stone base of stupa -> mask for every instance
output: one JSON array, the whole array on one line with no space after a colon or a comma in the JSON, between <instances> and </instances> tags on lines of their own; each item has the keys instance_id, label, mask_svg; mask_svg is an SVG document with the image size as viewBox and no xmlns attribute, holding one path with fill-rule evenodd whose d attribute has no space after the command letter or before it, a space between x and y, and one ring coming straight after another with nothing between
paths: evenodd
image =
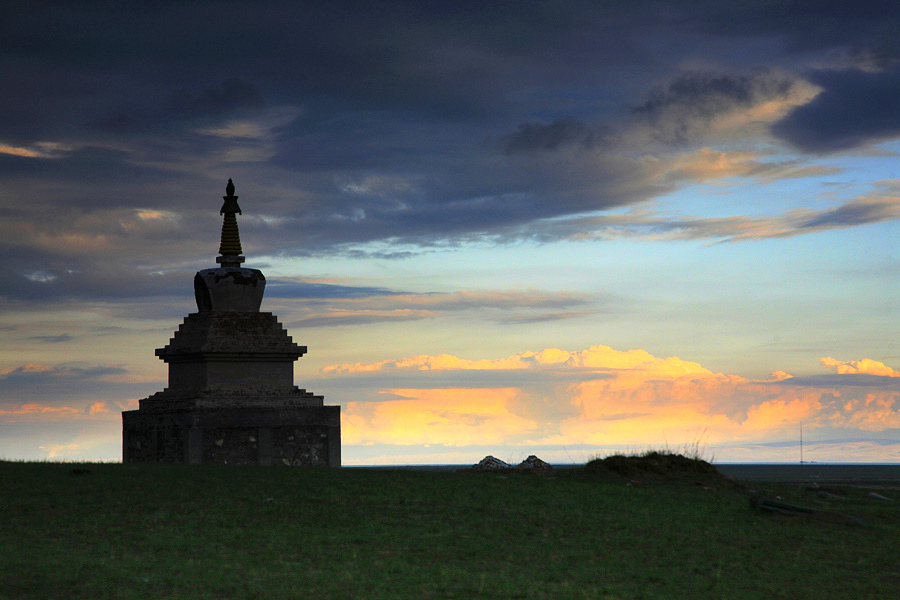
<instances>
[{"instance_id":1,"label":"stone base of stupa","mask_svg":"<svg viewBox=\"0 0 900 600\"><path fill-rule=\"evenodd\" d=\"M182 408L173 407L154 410L136 410L123 412L123 462L156 462L202 464L321 466L339 467L341 459L340 428L340 406L302 406L286 404L280 406L270 400L262 405Z\"/></svg>"}]
</instances>

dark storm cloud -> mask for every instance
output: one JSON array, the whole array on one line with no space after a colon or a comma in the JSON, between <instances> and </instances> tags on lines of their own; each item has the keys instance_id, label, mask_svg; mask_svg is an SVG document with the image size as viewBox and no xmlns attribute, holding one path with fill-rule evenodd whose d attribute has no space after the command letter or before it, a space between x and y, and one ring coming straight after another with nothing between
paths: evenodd
<instances>
[{"instance_id":1,"label":"dark storm cloud","mask_svg":"<svg viewBox=\"0 0 900 600\"><path fill-rule=\"evenodd\" d=\"M811 104L796 110L776 126L774 133L812 153L897 135L896 74L889 69L897 48L887 26L897 8L790 3L653 3L531 2L466 4L396 0L389 2L279 2L15 3L0 24L0 75L8 84L0 98L0 208L6 226L2 251L17 265L2 275L6 298L125 297L158 288L149 272L213 257L222 182L233 176L249 215L264 214L276 220L241 220L242 234L256 255L334 254L400 257L423 247L446 247L475 240L559 239L544 220L639 204L684 185L658 176L641 156L652 151L632 129L637 121L656 142L681 143L698 139L716 116L786 98L809 72L824 92ZM810 52L818 62L834 55L883 69L867 76L808 67ZM707 56L719 63L715 73L684 72L682 64L702 64ZM307 288L298 294L353 294L353 290ZM137 218L139 210L169 211L172 218ZM808 231L827 224L809 222Z\"/></svg>"},{"instance_id":2,"label":"dark storm cloud","mask_svg":"<svg viewBox=\"0 0 900 600\"><path fill-rule=\"evenodd\" d=\"M248 108L253 109L262 107L263 102L259 91L247 83L237 78L230 78L222 83L220 87L208 88L199 94L193 94L184 90L180 90L173 95L171 100L174 110L188 114L217 115L237 109Z\"/></svg>"},{"instance_id":3,"label":"dark storm cloud","mask_svg":"<svg viewBox=\"0 0 900 600\"><path fill-rule=\"evenodd\" d=\"M35 179L39 185L50 180L59 187L64 197L46 198L67 207L75 205L86 206L107 206L128 203L133 199L144 203L148 197L133 191L143 185L151 184L160 178L180 178L177 174L163 168L147 165L135 165L132 152L92 145L86 145L72 150L61 149L57 151L58 156L46 158L17 156L0 153L0 171L7 177L5 184L17 179L27 181ZM112 188L125 186L130 191L112 199L106 194L98 196L97 179L101 173L104 185Z\"/></svg>"},{"instance_id":4,"label":"dark storm cloud","mask_svg":"<svg viewBox=\"0 0 900 600\"><path fill-rule=\"evenodd\" d=\"M668 84L664 89L653 92L647 101L635 108L635 112L652 116L676 106L682 106L694 113L707 116L728 110L734 105L750 106L760 98L783 96L791 89L792 81L774 77L766 70L761 70L753 77L741 75L737 76L696 73L681 76Z\"/></svg>"},{"instance_id":5,"label":"dark storm cloud","mask_svg":"<svg viewBox=\"0 0 900 600\"><path fill-rule=\"evenodd\" d=\"M679 76L664 87L651 92L648 99L633 109L634 114L654 126L654 137L664 142L678 144L688 142L714 118L737 109L746 109L767 101L787 98L797 83L790 78L772 73L769 69L759 68L749 75L735 74L691 73Z\"/></svg>"},{"instance_id":6,"label":"dark storm cloud","mask_svg":"<svg viewBox=\"0 0 900 600\"><path fill-rule=\"evenodd\" d=\"M890 40L896 36L896 23L900 15L900 6L892 0L868 0L853 2L842 0L752 0L744 2L721 2L717 0L691 0L680 3L681 11L673 11L675 18L681 17L705 33L730 37L737 35L754 35L779 36L789 52L805 52L848 44L858 52L861 48L890 46Z\"/></svg>"},{"instance_id":7,"label":"dark storm cloud","mask_svg":"<svg viewBox=\"0 0 900 600\"><path fill-rule=\"evenodd\" d=\"M570 117L556 120L548 124L536 123L524 123L519 126L517 131L500 137L504 151L508 153L548 150L553 150L562 146L573 145L579 145L588 148L596 146L604 142L607 132L600 128L592 128L581 122Z\"/></svg>"},{"instance_id":8,"label":"dark storm cloud","mask_svg":"<svg viewBox=\"0 0 900 600\"><path fill-rule=\"evenodd\" d=\"M858 70L827 71L814 74L810 79L822 88L822 92L809 103L799 107L773 126L772 130L774 134L806 152L823 153L844 150L900 136L900 70L900 65L892 69L879 72L866 72Z\"/></svg>"}]
</instances>

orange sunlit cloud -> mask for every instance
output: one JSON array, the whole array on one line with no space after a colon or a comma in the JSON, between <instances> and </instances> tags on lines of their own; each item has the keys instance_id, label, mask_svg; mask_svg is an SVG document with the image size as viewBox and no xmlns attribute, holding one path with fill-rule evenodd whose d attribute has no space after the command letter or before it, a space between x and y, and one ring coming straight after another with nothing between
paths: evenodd
<instances>
[{"instance_id":1,"label":"orange sunlit cloud","mask_svg":"<svg viewBox=\"0 0 900 600\"><path fill-rule=\"evenodd\" d=\"M881 362L869 359L845 361L840 361L830 357L825 357L820 360L821 364L839 374L866 374L890 377L900 377L900 372L889 367Z\"/></svg>"},{"instance_id":2,"label":"orange sunlit cloud","mask_svg":"<svg viewBox=\"0 0 900 600\"><path fill-rule=\"evenodd\" d=\"M102 401L90 402L82 408L78 408L71 406L54 406L33 402L25 403L12 408L0 408L0 422L6 423L27 422L53 422L93 420L98 418L102 420L120 420L120 410L131 410L138 407L138 399L110 403Z\"/></svg>"},{"instance_id":3,"label":"orange sunlit cloud","mask_svg":"<svg viewBox=\"0 0 900 600\"><path fill-rule=\"evenodd\" d=\"M596 346L576 352L552 348L495 359L470 360L448 355L422 355L367 364L348 364L326 367L321 374L328 377L356 377L392 373L405 382L433 371L443 371L463 385L441 388L422 386L380 390L386 399L348 403L344 410L345 444L440 444L457 446L471 444L624 444L645 445L692 442L703 431L704 442L716 444L793 438L800 423L809 430L835 428L877 431L900 427L900 387L892 379L898 372L877 361L866 359L843 362L822 358L822 365L838 372L843 379L809 382L776 370L768 380L755 380L710 371L699 364L676 357L660 358L642 350L621 351L605 346ZM885 377L884 386L853 379L858 374ZM484 385L485 374L493 378L495 387ZM526 370L534 375L527 378L517 374ZM466 388L467 378L475 384Z\"/></svg>"},{"instance_id":4,"label":"orange sunlit cloud","mask_svg":"<svg viewBox=\"0 0 900 600\"><path fill-rule=\"evenodd\" d=\"M36 421L59 420L64 420L68 418L80 418L84 416L84 411L72 407L64 406L59 407L53 406L49 406L36 403L26 403L16 408L10 409L0 409L0 418L5 422Z\"/></svg>"}]
</instances>

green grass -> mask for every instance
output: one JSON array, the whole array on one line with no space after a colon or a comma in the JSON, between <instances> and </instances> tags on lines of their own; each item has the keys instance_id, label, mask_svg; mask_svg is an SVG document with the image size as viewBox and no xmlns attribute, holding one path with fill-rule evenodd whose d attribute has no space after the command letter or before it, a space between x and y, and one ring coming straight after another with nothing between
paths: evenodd
<instances>
[{"instance_id":1,"label":"green grass","mask_svg":"<svg viewBox=\"0 0 900 600\"><path fill-rule=\"evenodd\" d=\"M608 474L569 470L550 475L436 472L397 470L0 462L0 599L209 598L374 598L395 599L459 598L584 599L683 598L852 599L895 597L900 581L897 552L900 547L900 504L868 497L865 489L841 488L842 499L830 498L831 509L860 517L869 524L861 527L755 514L743 489L648 479L640 484ZM768 486L760 492L811 506L816 496L796 486Z\"/></svg>"}]
</instances>

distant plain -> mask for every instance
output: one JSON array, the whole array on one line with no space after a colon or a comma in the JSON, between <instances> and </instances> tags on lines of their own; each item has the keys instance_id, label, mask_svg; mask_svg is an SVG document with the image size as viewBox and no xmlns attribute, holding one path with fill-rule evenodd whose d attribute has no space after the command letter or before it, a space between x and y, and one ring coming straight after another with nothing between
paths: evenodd
<instances>
[{"instance_id":1,"label":"distant plain","mask_svg":"<svg viewBox=\"0 0 900 600\"><path fill-rule=\"evenodd\" d=\"M314 469L266 467L0 462L0 509L4 516L0 534L0 595L1 599L236 598L509 598L532 599L718 598L853 599L894 597L900 583L896 544L900 536L900 494L892 488L834 483L820 477L816 485L700 476L614 476L572 467L547 474L387 468ZM863 525L763 514L751 509L751 494L857 518ZM878 475L881 484L899 470L891 464ZM824 466L798 465L804 476Z\"/></svg>"}]
</instances>

